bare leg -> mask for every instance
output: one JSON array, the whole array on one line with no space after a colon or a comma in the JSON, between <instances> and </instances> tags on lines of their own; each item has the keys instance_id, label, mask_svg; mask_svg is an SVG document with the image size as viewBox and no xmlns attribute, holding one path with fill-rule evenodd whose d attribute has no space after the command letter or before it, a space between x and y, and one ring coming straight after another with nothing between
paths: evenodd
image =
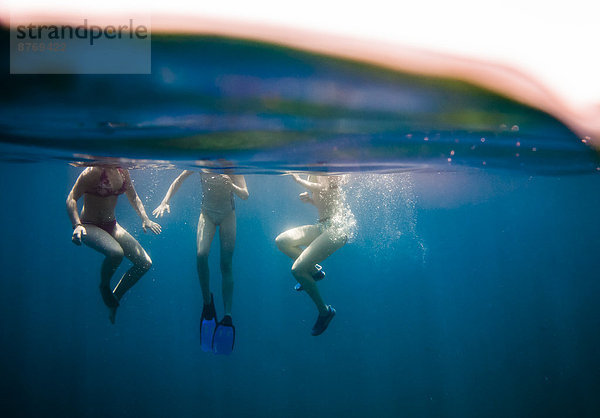
<instances>
[{"instance_id":1,"label":"bare leg","mask_svg":"<svg viewBox=\"0 0 600 418\"><path fill-rule=\"evenodd\" d=\"M307 225L288 230L279 235L275 240L278 247L282 252L295 261L304 250L302 247L306 247L321 234L321 228L317 225ZM311 266L311 274L314 274L318 271L316 265Z\"/></svg>"},{"instance_id":2,"label":"bare leg","mask_svg":"<svg viewBox=\"0 0 600 418\"><path fill-rule=\"evenodd\" d=\"M281 251L293 260L295 260L299 257L303 250L301 247L306 247L322 233L318 225L306 225L291 229L280 234L275 240L278 247Z\"/></svg>"},{"instance_id":3,"label":"bare leg","mask_svg":"<svg viewBox=\"0 0 600 418\"><path fill-rule=\"evenodd\" d=\"M235 213L233 210L221 223L219 228L220 236L220 265L222 276L222 293L224 304L224 315L228 315L231 316L234 284L232 270L232 259L235 245L236 235L236 220Z\"/></svg>"},{"instance_id":4,"label":"bare leg","mask_svg":"<svg viewBox=\"0 0 600 418\"><path fill-rule=\"evenodd\" d=\"M121 246L124 254L134 265L124 274L114 290L115 297L120 301L123 296L152 266L152 261L140 244L123 228L117 224L114 236Z\"/></svg>"},{"instance_id":5,"label":"bare leg","mask_svg":"<svg viewBox=\"0 0 600 418\"><path fill-rule=\"evenodd\" d=\"M118 306L118 300L113 294L110 284L111 279L121 262L125 253L122 248L115 238L102 229L94 225L86 224L86 235L83 236L83 243L87 246L101 253L105 256L101 269L100 291L106 306L112 311Z\"/></svg>"},{"instance_id":6,"label":"bare leg","mask_svg":"<svg viewBox=\"0 0 600 418\"><path fill-rule=\"evenodd\" d=\"M317 286L312 276L312 272L315 264L323 261L346 243L345 237L339 237L338 234L334 234L329 230L325 230L322 234L317 237L300 255L293 264L292 269L292 273L296 279L303 287L315 304L320 314L327 314L327 308L321 296Z\"/></svg>"},{"instance_id":7,"label":"bare leg","mask_svg":"<svg viewBox=\"0 0 600 418\"><path fill-rule=\"evenodd\" d=\"M201 213L198 221L197 238L197 270L202 292L203 302L206 305L210 304L211 299L210 295L208 258L211 244L216 231L216 225L206 217L204 213Z\"/></svg>"}]
</instances>

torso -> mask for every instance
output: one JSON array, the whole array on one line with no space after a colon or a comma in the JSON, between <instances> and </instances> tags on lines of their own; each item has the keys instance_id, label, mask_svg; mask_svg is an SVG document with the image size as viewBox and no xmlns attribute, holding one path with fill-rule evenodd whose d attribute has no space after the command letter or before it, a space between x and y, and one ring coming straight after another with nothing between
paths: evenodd
<instances>
[{"instance_id":1,"label":"torso","mask_svg":"<svg viewBox=\"0 0 600 418\"><path fill-rule=\"evenodd\" d=\"M218 225L225 217L235 210L233 191L226 185L221 174L201 172L202 191L202 212L210 218L212 222Z\"/></svg>"},{"instance_id":2,"label":"torso","mask_svg":"<svg viewBox=\"0 0 600 418\"><path fill-rule=\"evenodd\" d=\"M100 223L112 221L116 218L114 212L119 195L124 194L128 186L124 171L120 168L114 168L96 167L92 170L100 170L99 174L95 175L97 179L93 184L89 186L84 195L84 203L81 215L82 222L95 223Z\"/></svg>"},{"instance_id":3,"label":"torso","mask_svg":"<svg viewBox=\"0 0 600 418\"><path fill-rule=\"evenodd\" d=\"M99 197L117 196L123 194L127 187L125 175L122 168L110 169L102 168L101 170L100 178L96 186L87 191L86 194L92 194ZM114 175L114 172L118 173L118 176ZM119 183L120 180L120 186L116 187Z\"/></svg>"},{"instance_id":4,"label":"torso","mask_svg":"<svg viewBox=\"0 0 600 418\"><path fill-rule=\"evenodd\" d=\"M333 187L329 186L329 187L319 192L312 193L312 197L314 204L318 210L319 220L323 221L330 218L339 210L340 204L339 188L336 186ZM309 176L309 181L317 182L321 182L321 176Z\"/></svg>"}]
</instances>

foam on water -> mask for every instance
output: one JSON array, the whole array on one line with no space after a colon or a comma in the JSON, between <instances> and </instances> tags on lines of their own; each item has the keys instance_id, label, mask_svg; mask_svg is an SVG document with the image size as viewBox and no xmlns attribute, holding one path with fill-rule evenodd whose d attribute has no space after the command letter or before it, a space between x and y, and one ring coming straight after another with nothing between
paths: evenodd
<instances>
[{"instance_id":1,"label":"foam on water","mask_svg":"<svg viewBox=\"0 0 600 418\"><path fill-rule=\"evenodd\" d=\"M389 257L393 254L388 250L397 246L400 241L405 253L403 254L421 260L424 264L426 255L426 247L424 242L419 236L417 229L416 202L417 198L415 194L412 173L406 172L393 174L371 173L353 173L347 187L348 204L358 213L364 214L360 226L360 232L355 239L362 245L376 245L372 250L375 256L383 255Z\"/></svg>"},{"instance_id":2,"label":"foam on water","mask_svg":"<svg viewBox=\"0 0 600 418\"><path fill-rule=\"evenodd\" d=\"M329 222L334 239L346 239L351 242L354 238L356 234L357 224L356 219L350 205L348 204L346 186L348 182L348 175L340 176L338 184L338 195L336 201L336 208Z\"/></svg>"}]
</instances>

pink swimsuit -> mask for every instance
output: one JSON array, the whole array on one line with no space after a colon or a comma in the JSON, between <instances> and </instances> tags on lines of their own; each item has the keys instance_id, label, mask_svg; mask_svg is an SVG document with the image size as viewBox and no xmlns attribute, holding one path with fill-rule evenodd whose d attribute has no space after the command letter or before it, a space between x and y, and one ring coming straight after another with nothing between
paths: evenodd
<instances>
[{"instance_id":1,"label":"pink swimsuit","mask_svg":"<svg viewBox=\"0 0 600 418\"><path fill-rule=\"evenodd\" d=\"M85 192L99 197L118 196L124 193L128 186L125 175L122 169L118 167L118 170L121 175L123 180L122 185L119 189L115 190L113 189L105 169L102 169L100 180L96 187L90 191ZM102 229L112 236L116 228L117 221L115 219L107 222L88 222L82 221L83 224L94 225Z\"/></svg>"},{"instance_id":2,"label":"pink swimsuit","mask_svg":"<svg viewBox=\"0 0 600 418\"><path fill-rule=\"evenodd\" d=\"M126 191L127 187L127 183L125 175L122 169L118 167L117 171L118 170L121 175L123 181L121 186L118 190L114 190L109 180L105 169L102 169L100 180L96 187L91 191L86 192L100 197L117 196L122 194Z\"/></svg>"}]
</instances>

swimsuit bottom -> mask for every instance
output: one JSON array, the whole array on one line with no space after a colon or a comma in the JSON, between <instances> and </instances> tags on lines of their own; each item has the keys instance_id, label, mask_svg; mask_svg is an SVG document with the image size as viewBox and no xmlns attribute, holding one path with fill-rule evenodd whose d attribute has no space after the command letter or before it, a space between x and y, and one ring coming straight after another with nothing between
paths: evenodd
<instances>
[{"instance_id":1,"label":"swimsuit bottom","mask_svg":"<svg viewBox=\"0 0 600 418\"><path fill-rule=\"evenodd\" d=\"M110 221L102 222L82 222L83 225L94 225L102 229L112 236L114 234L116 227L117 222L115 218L114 220Z\"/></svg>"},{"instance_id":2,"label":"swimsuit bottom","mask_svg":"<svg viewBox=\"0 0 600 418\"><path fill-rule=\"evenodd\" d=\"M228 208L224 210L217 210L213 209L203 206L201 211L206 217L209 220L215 225L219 226L223 222L234 210Z\"/></svg>"}]
</instances>

